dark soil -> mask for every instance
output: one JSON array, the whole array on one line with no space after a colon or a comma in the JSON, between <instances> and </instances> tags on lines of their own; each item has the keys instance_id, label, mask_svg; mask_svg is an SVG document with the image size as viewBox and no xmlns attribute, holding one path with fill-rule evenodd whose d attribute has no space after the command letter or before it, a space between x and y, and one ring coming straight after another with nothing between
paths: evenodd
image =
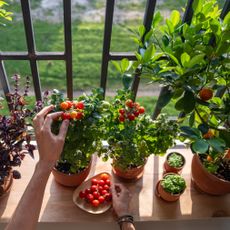
<instances>
[{"instance_id":1,"label":"dark soil","mask_svg":"<svg viewBox=\"0 0 230 230\"><path fill-rule=\"evenodd\" d=\"M225 180L230 181L230 159L223 159L215 175L220 178Z\"/></svg>"},{"instance_id":2,"label":"dark soil","mask_svg":"<svg viewBox=\"0 0 230 230\"><path fill-rule=\"evenodd\" d=\"M67 174L74 174L70 172L70 170L71 164L67 163L62 163L58 162L55 166L56 169L60 172ZM76 173L79 173L85 169L86 168L81 168L83 169L79 169Z\"/></svg>"}]
</instances>

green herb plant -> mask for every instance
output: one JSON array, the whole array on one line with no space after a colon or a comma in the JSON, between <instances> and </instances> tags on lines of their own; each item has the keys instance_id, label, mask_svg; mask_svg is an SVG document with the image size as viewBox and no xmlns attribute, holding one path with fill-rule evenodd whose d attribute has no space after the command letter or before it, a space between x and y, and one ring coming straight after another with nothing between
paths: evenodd
<instances>
[{"instance_id":1,"label":"green herb plant","mask_svg":"<svg viewBox=\"0 0 230 230\"><path fill-rule=\"evenodd\" d=\"M162 178L161 182L160 182L164 190L167 192L175 195L180 194L184 191L186 187L186 183L184 179L184 178L177 174L167 174L169 175L165 175L163 179Z\"/></svg>"},{"instance_id":2,"label":"green herb plant","mask_svg":"<svg viewBox=\"0 0 230 230\"><path fill-rule=\"evenodd\" d=\"M179 154L175 152L171 153L167 159L168 163L171 167L179 168L179 167L183 166L184 162L183 157Z\"/></svg>"},{"instance_id":3,"label":"green herb plant","mask_svg":"<svg viewBox=\"0 0 230 230\"><path fill-rule=\"evenodd\" d=\"M0 1L0 29L1 27L1 26L5 26L5 21L12 21L12 15L13 13L6 10L5 7L5 6L9 6L8 5L5 1Z\"/></svg>"}]
</instances>

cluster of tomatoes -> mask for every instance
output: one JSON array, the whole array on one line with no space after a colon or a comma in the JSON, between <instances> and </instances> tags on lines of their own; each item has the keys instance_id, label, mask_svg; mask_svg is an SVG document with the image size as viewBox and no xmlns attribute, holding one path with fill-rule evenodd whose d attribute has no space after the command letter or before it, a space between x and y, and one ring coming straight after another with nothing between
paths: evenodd
<instances>
[{"instance_id":1,"label":"cluster of tomatoes","mask_svg":"<svg viewBox=\"0 0 230 230\"><path fill-rule=\"evenodd\" d=\"M61 103L60 104L60 109L64 111L64 113L62 115L62 120L67 120L65 119L71 120L69 119L77 120L81 120L84 116L84 110L85 106L83 101L76 102L70 101L65 101Z\"/></svg>"},{"instance_id":2,"label":"cluster of tomatoes","mask_svg":"<svg viewBox=\"0 0 230 230\"><path fill-rule=\"evenodd\" d=\"M104 173L102 174L101 174L99 179L95 179L95 178L91 180L91 187L79 192L79 196L82 200L83 199L90 204L95 207L97 207L101 204L105 203L106 202L111 202L112 198L112 195L110 190L111 182L109 178L109 175L105 173Z\"/></svg>"},{"instance_id":3,"label":"cluster of tomatoes","mask_svg":"<svg viewBox=\"0 0 230 230\"><path fill-rule=\"evenodd\" d=\"M120 122L124 122L126 120L132 121L141 114L145 113L145 108L138 103L137 102L133 102L131 99L127 99L125 103L125 108L120 108L119 111L119 120Z\"/></svg>"}]
</instances>

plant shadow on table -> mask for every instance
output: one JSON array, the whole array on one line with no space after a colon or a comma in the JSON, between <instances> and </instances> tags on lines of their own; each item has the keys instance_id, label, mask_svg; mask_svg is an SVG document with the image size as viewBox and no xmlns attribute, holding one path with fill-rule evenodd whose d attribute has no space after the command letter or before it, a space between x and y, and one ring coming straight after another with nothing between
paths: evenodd
<instances>
[{"instance_id":1,"label":"plant shadow on table","mask_svg":"<svg viewBox=\"0 0 230 230\"><path fill-rule=\"evenodd\" d=\"M157 182L163 177L163 174L159 174L159 171L161 171L159 167L163 167L163 165L160 165L159 162L159 157L155 156L153 159L153 187L152 191L153 191L152 211L152 219L160 219L158 220L167 219L176 219L181 217L179 216L182 216L180 205L180 198L178 201L174 202L167 202L160 198L155 195L155 191Z\"/></svg>"},{"instance_id":2,"label":"plant shadow on table","mask_svg":"<svg viewBox=\"0 0 230 230\"><path fill-rule=\"evenodd\" d=\"M111 219L112 207L104 213L97 215L91 214L84 211L79 208L74 204L73 199L73 193L76 188L66 187L59 184L52 178L49 191L47 191L48 194L46 195L47 199L43 201L44 208L41 212L40 219L41 222L93 222L108 221ZM91 170L88 178L93 176L95 173L96 158L94 158Z\"/></svg>"},{"instance_id":3,"label":"plant shadow on table","mask_svg":"<svg viewBox=\"0 0 230 230\"><path fill-rule=\"evenodd\" d=\"M10 193L10 191L0 197L0 216L1 218L7 206L8 201Z\"/></svg>"},{"instance_id":4,"label":"plant shadow on table","mask_svg":"<svg viewBox=\"0 0 230 230\"><path fill-rule=\"evenodd\" d=\"M191 182L191 187L190 185L191 190L192 210L191 216L199 218L206 217L230 217L230 196L229 194L220 196L209 195L199 191L195 188L193 182Z\"/></svg>"}]
</instances>

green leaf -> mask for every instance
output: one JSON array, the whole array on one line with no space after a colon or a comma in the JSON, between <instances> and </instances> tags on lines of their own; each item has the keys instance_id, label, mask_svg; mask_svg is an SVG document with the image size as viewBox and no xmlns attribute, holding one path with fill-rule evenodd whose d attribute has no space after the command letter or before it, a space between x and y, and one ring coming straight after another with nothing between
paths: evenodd
<instances>
[{"instance_id":1,"label":"green leaf","mask_svg":"<svg viewBox=\"0 0 230 230\"><path fill-rule=\"evenodd\" d=\"M180 111L184 111L186 113L190 113L193 109L194 111L196 100L194 95L191 91L187 90L186 92L185 90L184 96L177 101L175 105L175 108Z\"/></svg>"},{"instance_id":2,"label":"green leaf","mask_svg":"<svg viewBox=\"0 0 230 230\"><path fill-rule=\"evenodd\" d=\"M225 152L224 151L225 145L226 145L224 140L223 140L220 138L210 138L212 139L208 139L207 141L212 148L221 153Z\"/></svg>"},{"instance_id":3,"label":"green leaf","mask_svg":"<svg viewBox=\"0 0 230 230\"><path fill-rule=\"evenodd\" d=\"M131 84L133 80L133 78L131 74L124 74L122 78L122 82L124 87L124 89L128 90L131 86Z\"/></svg>"},{"instance_id":4,"label":"green leaf","mask_svg":"<svg viewBox=\"0 0 230 230\"><path fill-rule=\"evenodd\" d=\"M121 60L121 69L122 73L125 73L129 68L129 60L126 58L125 58Z\"/></svg>"},{"instance_id":5,"label":"green leaf","mask_svg":"<svg viewBox=\"0 0 230 230\"><path fill-rule=\"evenodd\" d=\"M170 16L170 20L171 22L174 27L180 22L180 12L176 10L173 10Z\"/></svg>"},{"instance_id":6,"label":"green leaf","mask_svg":"<svg viewBox=\"0 0 230 230\"><path fill-rule=\"evenodd\" d=\"M187 66L189 68L191 68L195 66L196 65L200 65L204 62L204 58L205 54L199 54L197 55L193 57L192 57Z\"/></svg>"},{"instance_id":7,"label":"green leaf","mask_svg":"<svg viewBox=\"0 0 230 230\"><path fill-rule=\"evenodd\" d=\"M119 72L120 74L122 72L120 64L118 61L112 61L112 63Z\"/></svg>"},{"instance_id":8,"label":"green leaf","mask_svg":"<svg viewBox=\"0 0 230 230\"><path fill-rule=\"evenodd\" d=\"M153 56L155 52L155 48L153 44L151 44L146 50L144 53L144 54L143 58L144 62L149 62Z\"/></svg>"},{"instance_id":9,"label":"green leaf","mask_svg":"<svg viewBox=\"0 0 230 230\"><path fill-rule=\"evenodd\" d=\"M166 24L168 28L170 34L173 34L174 30L174 27L172 23L169 19L166 19Z\"/></svg>"},{"instance_id":10,"label":"green leaf","mask_svg":"<svg viewBox=\"0 0 230 230\"><path fill-rule=\"evenodd\" d=\"M170 101L173 95L173 93L170 89L166 88L164 88L161 92L161 94L159 95L156 107L156 109L160 109L160 110L167 105Z\"/></svg>"},{"instance_id":11,"label":"green leaf","mask_svg":"<svg viewBox=\"0 0 230 230\"><path fill-rule=\"evenodd\" d=\"M195 117L195 112L192 112L189 118L189 125L192 126L194 125Z\"/></svg>"},{"instance_id":12,"label":"green leaf","mask_svg":"<svg viewBox=\"0 0 230 230\"><path fill-rule=\"evenodd\" d=\"M139 32L140 37L142 38L145 33L146 30L144 25L141 25L138 30Z\"/></svg>"},{"instance_id":13,"label":"green leaf","mask_svg":"<svg viewBox=\"0 0 230 230\"><path fill-rule=\"evenodd\" d=\"M190 56L185 52L181 55L181 60L182 66L186 67L188 64L190 60Z\"/></svg>"},{"instance_id":14,"label":"green leaf","mask_svg":"<svg viewBox=\"0 0 230 230\"><path fill-rule=\"evenodd\" d=\"M219 133L219 137L225 141L226 145L226 147L230 148L230 132L229 132L225 130L220 130Z\"/></svg>"},{"instance_id":15,"label":"green leaf","mask_svg":"<svg viewBox=\"0 0 230 230\"><path fill-rule=\"evenodd\" d=\"M156 28L156 27L163 19L163 17L162 17L160 12L159 11L155 13L152 23L152 27L155 28Z\"/></svg>"},{"instance_id":16,"label":"green leaf","mask_svg":"<svg viewBox=\"0 0 230 230\"><path fill-rule=\"evenodd\" d=\"M180 64L177 58L173 55L167 52L165 54L169 56L176 64L180 66Z\"/></svg>"},{"instance_id":17,"label":"green leaf","mask_svg":"<svg viewBox=\"0 0 230 230\"><path fill-rule=\"evenodd\" d=\"M207 152L209 147L209 145L205 140L199 139L197 140L191 144L191 148L194 153L198 153L202 154Z\"/></svg>"}]
</instances>

